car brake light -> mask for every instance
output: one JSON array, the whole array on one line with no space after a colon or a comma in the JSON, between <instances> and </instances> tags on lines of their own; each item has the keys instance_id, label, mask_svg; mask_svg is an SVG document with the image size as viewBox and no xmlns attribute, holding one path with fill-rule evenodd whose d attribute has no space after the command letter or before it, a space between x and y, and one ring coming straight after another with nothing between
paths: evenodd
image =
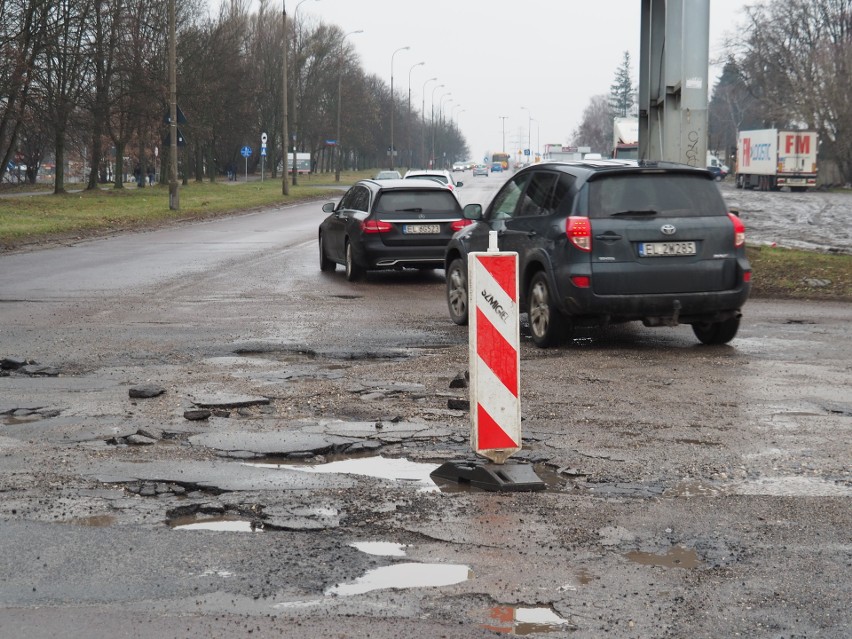
<instances>
[{"instance_id":1,"label":"car brake light","mask_svg":"<svg viewBox=\"0 0 852 639\"><path fill-rule=\"evenodd\" d=\"M361 229L363 233L368 234L383 233L391 231L394 226L390 223L379 220L366 220L361 222Z\"/></svg>"},{"instance_id":2,"label":"car brake light","mask_svg":"<svg viewBox=\"0 0 852 639\"><path fill-rule=\"evenodd\" d=\"M591 278L588 276L583 276L578 275L574 276L571 276L571 280L574 285L579 288L589 288L591 285Z\"/></svg>"},{"instance_id":3,"label":"car brake light","mask_svg":"<svg viewBox=\"0 0 852 639\"><path fill-rule=\"evenodd\" d=\"M469 225L473 223L473 221L468 219L462 219L451 222L451 231L456 232Z\"/></svg>"},{"instance_id":4,"label":"car brake light","mask_svg":"<svg viewBox=\"0 0 852 639\"><path fill-rule=\"evenodd\" d=\"M588 252L591 251L591 231L589 219L585 217L580 217L572 216L567 219L566 226L566 233L571 243L580 250Z\"/></svg>"},{"instance_id":5,"label":"car brake light","mask_svg":"<svg viewBox=\"0 0 852 639\"><path fill-rule=\"evenodd\" d=\"M732 222L733 222L735 234L735 239L734 243L736 248L743 246L745 242L745 227L741 220L734 214L729 212L728 215Z\"/></svg>"},{"instance_id":6,"label":"car brake light","mask_svg":"<svg viewBox=\"0 0 852 639\"><path fill-rule=\"evenodd\" d=\"M751 271L745 271L743 274L743 283L747 283L751 282Z\"/></svg>"}]
</instances>

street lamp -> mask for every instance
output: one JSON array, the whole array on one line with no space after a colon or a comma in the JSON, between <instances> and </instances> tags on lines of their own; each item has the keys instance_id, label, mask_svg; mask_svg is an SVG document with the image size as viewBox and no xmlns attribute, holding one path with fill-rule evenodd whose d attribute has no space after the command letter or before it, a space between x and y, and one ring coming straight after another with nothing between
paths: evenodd
<instances>
[{"instance_id":1,"label":"street lamp","mask_svg":"<svg viewBox=\"0 0 852 639\"><path fill-rule=\"evenodd\" d=\"M335 145L336 153L336 158L335 181L340 182L341 162L340 136L341 122L341 110L342 96L341 92L342 76L343 54L343 43L348 36L351 35L363 33L363 30L356 30L343 35L340 42L338 84L336 133Z\"/></svg>"},{"instance_id":2,"label":"street lamp","mask_svg":"<svg viewBox=\"0 0 852 639\"><path fill-rule=\"evenodd\" d=\"M434 99L435 91L440 88L442 88L446 85L441 84L433 87L431 99L431 107L430 111L431 115L431 152L427 168L433 168L434 158L434 131L435 127L434 110Z\"/></svg>"},{"instance_id":3,"label":"street lamp","mask_svg":"<svg viewBox=\"0 0 852 639\"><path fill-rule=\"evenodd\" d=\"M453 92L446 92L441 95L439 102L439 123L443 121L443 100L447 97L451 96ZM435 152L435 129L438 127L433 127L432 153L433 157L433 163L437 160ZM434 103L433 106L434 109Z\"/></svg>"},{"instance_id":4,"label":"street lamp","mask_svg":"<svg viewBox=\"0 0 852 639\"><path fill-rule=\"evenodd\" d=\"M522 106L521 109L523 110L527 110L528 114L528 143L527 150L531 155L531 125L532 119L530 110L526 107ZM529 159L531 163L532 158L531 156Z\"/></svg>"},{"instance_id":5,"label":"street lamp","mask_svg":"<svg viewBox=\"0 0 852 639\"><path fill-rule=\"evenodd\" d=\"M505 145L505 122L507 118L508 120L508 116L498 116L502 121L502 152L504 153L506 152Z\"/></svg>"},{"instance_id":6,"label":"street lamp","mask_svg":"<svg viewBox=\"0 0 852 639\"><path fill-rule=\"evenodd\" d=\"M413 159L413 155L411 141L411 74L416 67L425 65L425 61L422 61L411 66L409 72L408 95L408 114L407 118L408 156L408 168L411 168Z\"/></svg>"},{"instance_id":7,"label":"street lamp","mask_svg":"<svg viewBox=\"0 0 852 639\"><path fill-rule=\"evenodd\" d=\"M298 111L297 106L298 92L293 97L293 152L292 175L292 184L296 187L298 171L297 165ZM294 34L293 42L294 56L294 64L297 83L301 88L301 81L299 65L297 34L297 12L300 6L308 0L300 0L297 4L294 10L293 26Z\"/></svg>"},{"instance_id":8,"label":"street lamp","mask_svg":"<svg viewBox=\"0 0 852 639\"><path fill-rule=\"evenodd\" d=\"M437 81L437 76L426 80L423 84L422 94L421 119L421 147L420 152L421 167L426 167L425 139L425 95L426 85L430 82Z\"/></svg>"},{"instance_id":9,"label":"street lamp","mask_svg":"<svg viewBox=\"0 0 852 639\"><path fill-rule=\"evenodd\" d=\"M394 51L391 57L391 82L390 91L391 107L390 130L390 169L394 170L394 105L395 101L394 97L393 68L394 58L397 53L404 50L410 50L409 46L399 48Z\"/></svg>"}]
</instances>

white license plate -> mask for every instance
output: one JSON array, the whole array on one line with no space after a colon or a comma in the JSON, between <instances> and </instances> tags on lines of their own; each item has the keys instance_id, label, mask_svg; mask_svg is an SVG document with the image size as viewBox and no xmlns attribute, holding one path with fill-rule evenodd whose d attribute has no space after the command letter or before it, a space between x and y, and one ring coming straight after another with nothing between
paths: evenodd
<instances>
[{"instance_id":1,"label":"white license plate","mask_svg":"<svg viewBox=\"0 0 852 639\"><path fill-rule=\"evenodd\" d=\"M696 255L696 245L694 241L688 241L686 242L648 242L639 244L639 256L644 257Z\"/></svg>"},{"instance_id":2,"label":"white license plate","mask_svg":"<svg viewBox=\"0 0 852 639\"><path fill-rule=\"evenodd\" d=\"M441 231L440 225L436 224L408 224L403 226L403 233L408 234L439 234Z\"/></svg>"}]
</instances>

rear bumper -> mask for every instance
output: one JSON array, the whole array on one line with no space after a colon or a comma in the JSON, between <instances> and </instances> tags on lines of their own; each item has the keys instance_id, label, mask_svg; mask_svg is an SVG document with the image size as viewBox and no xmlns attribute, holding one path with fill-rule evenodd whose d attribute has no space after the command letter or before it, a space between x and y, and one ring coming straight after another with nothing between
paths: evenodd
<instances>
[{"instance_id":1,"label":"rear bumper","mask_svg":"<svg viewBox=\"0 0 852 639\"><path fill-rule=\"evenodd\" d=\"M750 284L744 283L740 288L731 290L695 293L640 295L616 295L602 296L596 295L589 289L576 289L560 298L562 310L566 314L577 317L593 317L604 323L641 320L648 325L672 325L702 321L719 321L734 316L739 316L740 310L747 300L750 292Z\"/></svg>"},{"instance_id":2,"label":"rear bumper","mask_svg":"<svg viewBox=\"0 0 852 639\"><path fill-rule=\"evenodd\" d=\"M360 250L354 246L356 263L369 270L377 269L422 268L443 268L446 245L405 247L406 246L387 246L378 241L372 241L361 246Z\"/></svg>"}]
</instances>

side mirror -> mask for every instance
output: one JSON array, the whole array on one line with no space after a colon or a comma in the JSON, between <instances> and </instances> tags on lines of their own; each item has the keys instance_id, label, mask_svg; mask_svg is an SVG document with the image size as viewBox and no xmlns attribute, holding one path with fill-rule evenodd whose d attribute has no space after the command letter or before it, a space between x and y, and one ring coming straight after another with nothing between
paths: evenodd
<instances>
[{"instance_id":1,"label":"side mirror","mask_svg":"<svg viewBox=\"0 0 852 639\"><path fill-rule=\"evenodd\" d=\"M457 187L462 187L464 183L460 181L455 183Z\"/></svg>"},{"instance_id":2,"label":"side mirror","mask_svg":"<svg viewBox=\"0 0 852 639\"><path fill-rule=\"evenodd\" d=\"M329 203L325 203L322 207L322 211L326 213L331 213L334 211L335 205L333 202L327 202Z\"/></svg>"},{"instance_id":3,"label":"side mirror","mask_svg":"<svg viewBox=\"0 0 852 639\"><path fill-rule=\"evenodd\" d=\"M463 217L470 220L475 221L481 220L483 211L481 204L468 204L464 206L463 213Z\"/></svg>"}]
</instances>

